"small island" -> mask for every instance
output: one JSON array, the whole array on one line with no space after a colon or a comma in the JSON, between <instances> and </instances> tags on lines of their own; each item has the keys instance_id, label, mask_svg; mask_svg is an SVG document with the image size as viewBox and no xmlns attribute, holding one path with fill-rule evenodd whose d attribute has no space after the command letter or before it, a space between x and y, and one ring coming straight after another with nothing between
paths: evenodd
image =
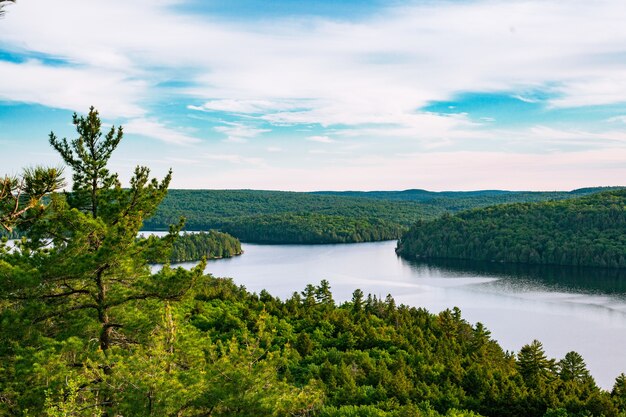
<instances>
[{"instance_id":1,"label":"small island","mask_svg":"<svg viewBox=\"0 0 626 417\"><path fill-rule=\"evenodd\" d=\"M170 258L170 262L185 262L198 261L205 257L208 259L215 259L228 258L242 254L241 244L238 239L226 233L210 230L211 231L196 233L185 233L177 237L174 241Z\"/></svg>"}]
</instances>

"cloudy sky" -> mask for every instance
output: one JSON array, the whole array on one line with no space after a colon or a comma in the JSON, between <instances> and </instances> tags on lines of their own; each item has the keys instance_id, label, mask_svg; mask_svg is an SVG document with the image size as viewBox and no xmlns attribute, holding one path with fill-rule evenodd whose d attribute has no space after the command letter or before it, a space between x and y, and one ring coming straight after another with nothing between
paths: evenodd
<instances>
[{"instance_id":1,"label":"cloudy sky","mask_svg":"<svg viewBox=\"0 0 626 417\"><path fill-rule=\"evenodd\" d=\"M127 0L120 2L96 0L18 0L0 21L0 174L18 172L24 165L60 163L46 141L50 131L72 139L71 113L85 113L93 104L107 124L124 125L125 137L111 163L126 179L135 165L149 165L158 176L174 168L174 188L237 188L303 190L361 190L422 188L436 190L503 189L561 190L598 185L626 185L626 4L624 0L449 1L309 0Z\"/></svg>"}]
</instances>

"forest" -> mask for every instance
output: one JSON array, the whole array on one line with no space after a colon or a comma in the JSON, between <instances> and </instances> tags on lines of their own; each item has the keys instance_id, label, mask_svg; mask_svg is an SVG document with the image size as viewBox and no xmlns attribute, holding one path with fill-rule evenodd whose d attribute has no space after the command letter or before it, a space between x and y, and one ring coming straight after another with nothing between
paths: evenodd
<instances>
[{"instance_id":1,"label":"forest","mask_svg":"<svg viewBox=\"0 0 626 417\"><path fill-rule=\"evenodd\" d=\"M308 193L243 190L171 190L153 217L145 222L143 230L165 230L181 216L186 217L186 230L201 230L216 229L233 235L242 241L254 243L343 243L398 239L416 219L431 215L440 211L409 202L372 201L367 199L320 196Z\"/></svg>"},{"instance_id":2,"label":"forest","mask_svg":"<svg viewBox=\"0 0 626 417\"><path fill-rule=\"evenodd\" d=\"M258 243L347 243L398 239L415 221L433 219L445 213L502 203L556 200L566 199L597 192L601 188L590 188L564 192L519 192L505 191L431 192L423 190L413 190L386 192L292 192L249 190L171 190L157 210L155 216L145 222L143 230L167 230L168 226L184 215L187 230L202 230L217 229L231 234L245 242Z\"/></svg>"},{"instance_id":3,"label":"forest","mask_svg":"<svg viewBox=\"0 0 626 417\"><path fill-rule=\"evenodd\" d=\"M199 261L203 258L212 259L228 258L242 254L241 244L239 240L225 233L210 230L209 232L191 233L185 233L176 237L173 243L169 260L173 262Z\"/></svg>"},{"instance_id":4,"label":"forest","mask_svg":"<svg viewBox=\"0 0 626 417\"><path fill-rule=\"evenodd\" d=\"M432 221L418 221L399 241L397 251L399 255L409 259L452 258L497 262L507 262L621 268L626 268L626 189L619 189L561 201L501 205L466 211L453 215L445 215Z\"/></svg>"},{"instance_id":5,"label":"forest","mask_svg":"<svg viewBox=\"0 0 626 417\"><path fill-rule=\"evenodd\" d=\"M383 299L355 290L350 301L336 304L328 281L307 287L283 301L264 291L254 294L228 280L204 274L205 260L190 270L169 267L168 260L185 220L173 224L165 238L136 238L144 220L154 214L166 195L171 174L160 180L150 178L149 168L137 167L128 187L123 187L115 174L108 171L106 162L124 135L119 127L102 132L98 113L92 108L87 116L73 115L78 138L70 141L50 135L50 143L73 172L72 192L58 193L64 182L62 170L42 167L27 169L18 177L4 177L0 213L0 225L9 232L19 226L25 235L12 250L0 243L0 415L37 416L312 416L335 417L362 416L470 416L626 416L626 374L618 375L611 393L598 388L579 353L570 352L559 359L547 358L540 341L530 341L517 352L504 352L482 323L468 324L457 307L434 315L421 308L397 305L390 295ZM614 192L580 201L610 200L618 208L624 193ZM154 274L149 264L157 259L165 264Z\"/></svg>"}]
</instances>

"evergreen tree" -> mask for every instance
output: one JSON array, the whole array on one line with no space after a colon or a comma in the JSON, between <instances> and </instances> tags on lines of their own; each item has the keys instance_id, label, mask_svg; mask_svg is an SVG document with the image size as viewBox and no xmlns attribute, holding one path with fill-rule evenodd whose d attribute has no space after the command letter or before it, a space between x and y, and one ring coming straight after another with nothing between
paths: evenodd
<instances>
[{"instance_id":1,"label":"evergreen tree","mask_svg":"<svg viewBox=\"0 0 626 417\"><path fill-rule=\"evenodd\" d=\"M0 232L3 228L6 232L12 232L16 226L28 222L33 209L36 213L40 215L45 206L43 198L53 192L58 190L64 185L64 181L62 177L62 169L56 168L34 167L36 168L25 169L20 176L6 176L0 179Z\"/></svg>"},{"instance_id":2,"label":"evergreen tree","mask_svg":"<svg viewBox=\"0 0 626 417\"><path fill-rule=\"evenodd\" d=\"M518 365L520 374L524 377L524 379L529 386L536 386L538 383L543 381L549 376L553 369L554 365L553 361L548 359L545 354L542 343L535 339L531 344L522 347L518 355Z\"/></svg>"},{"instance_id":3,"label":"evergreen tree","mask_svg":"<svg viewBox=\"0 0 626 417\"><path fill-rule=\"evenodd\" d=\"M122 129L112 129L102 140L98 113L92 108L86 118L73 115L79 137L69 143L64 139L60 141L51 133L50 142L74 171L73 193L52 196L49 208L26 231L28 239L13 253L7 254L0 262L0 293L5 307L2 312L2 342L10 347L15 343L14 337L21 337L22 349L30 343L41 344L33 336L35 332L53 343L65 343L77 336L84 341L98 340L96 351L90 350L88 343L82 347L93 354L73 356L72 365L59 359L58 366L76 366L92 376L80 376L80 397L102 408L105 416L115 407L114 392L111 387L116 358L110 351L113 346L125 348L146 340L154 323L144 310L150 306L159 308L155 301L180 299L204 270L204 262L192 271L172 270L166 266L158 274L152 274L148 264L149 259L164 258L180 225L173 229L168 239L136 239L144 218L152 215L166 194L171 175L167 175L162 181L150 180L148 168L138 166L127 190L122 188L116 176L107 170L107 162L122 137ZM51 371L49 378L62 378L62 370ZM38 190L49 192L52 186ZM12 332L7 331L6 326L12 327Z\"/></svg>"},{"instance_id":4,"label":"evergreen tree","mask_svg":"<svg viewBox=\"0 0 626 417\"><path fill-rule=\"evenodd\" d=\"M626 374L621 373L616 379L613 387L611 393L612 398L621 411L626 411Z\"/></svg>"},{"instance_id":5,"label":"evergreen tree","mask_svg":"<svg viewBox=\"0 0 626 417\"><path fill-rule=\"evenodd\" d=\"M562 380L567 381L587 382L591 377L584 361L581 355L574 351L572 351L567 353L563 359L559 361L558 366L559 375Z\"/></svg>"}]
</instances>

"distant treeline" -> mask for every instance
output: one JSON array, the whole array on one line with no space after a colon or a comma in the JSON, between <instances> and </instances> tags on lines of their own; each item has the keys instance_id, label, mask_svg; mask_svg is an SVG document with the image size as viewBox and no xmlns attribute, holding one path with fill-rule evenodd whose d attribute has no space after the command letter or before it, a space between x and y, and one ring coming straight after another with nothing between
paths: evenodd
<instances>
[{"instance_id":1,"label":"distant treeline","mask_svg":"<svg viewBox=\"0 0 626 417\"><path fill-rule=\"evenodd\" d=\"M563 201L501 205L462 212L455 215L447 214L436 220L418 222L400 240L397 250L398 254L409 259L447 258L479 260L497 262L516 262L523 263L626 268L626 188Z\"/></svg>"},{"instance_id":2,"label":"distant treeline","mask_svg":"<svg viewBox=\"0 0 626 417\"><path fill-rule=\"evenodd\" d=\"M165 230L182 216L186 218L186 229L191 230L202 230L217 229L230 233L246 242L297 243L341 243L385 240L399 238L415 221L436 218L444 213L508 202L558 200L591 193L599 189L585 189L571 192L520 192L498 191L446 192L431 192L422 190L359 192L320 192L314 193L244 190L171 190L157 211L156 215L144 223L143 230Z\"/></svg>"},{"instance_id":3,"label":"distant treeline","mask_svg":"<svg viewBox=\"0 0 626 417\"><path fill-rule=\"evenodd\" d=\"M228 234L212 230L208 232L196 233L186 233L178 236L174 242L170 260L174 262L198 261L204 257L210 259L229 258L238 255L242 253L241 245L239 240Z\"/></svg>"},{"instance_id":4,"label":"distant treeline","mask_svg":"<svg viewBox=\"0 0 626 417\"><path fill-rule=\"evenodd\" d=\"M397 239L406 229L402 226L385 220L346 217L316 214L300 214L286 213L284 214L265 215L245 217L223 223L222 230L234 235L245 241L261 243L340 243L377 241Z\"/></svg>"}]
</instances>

